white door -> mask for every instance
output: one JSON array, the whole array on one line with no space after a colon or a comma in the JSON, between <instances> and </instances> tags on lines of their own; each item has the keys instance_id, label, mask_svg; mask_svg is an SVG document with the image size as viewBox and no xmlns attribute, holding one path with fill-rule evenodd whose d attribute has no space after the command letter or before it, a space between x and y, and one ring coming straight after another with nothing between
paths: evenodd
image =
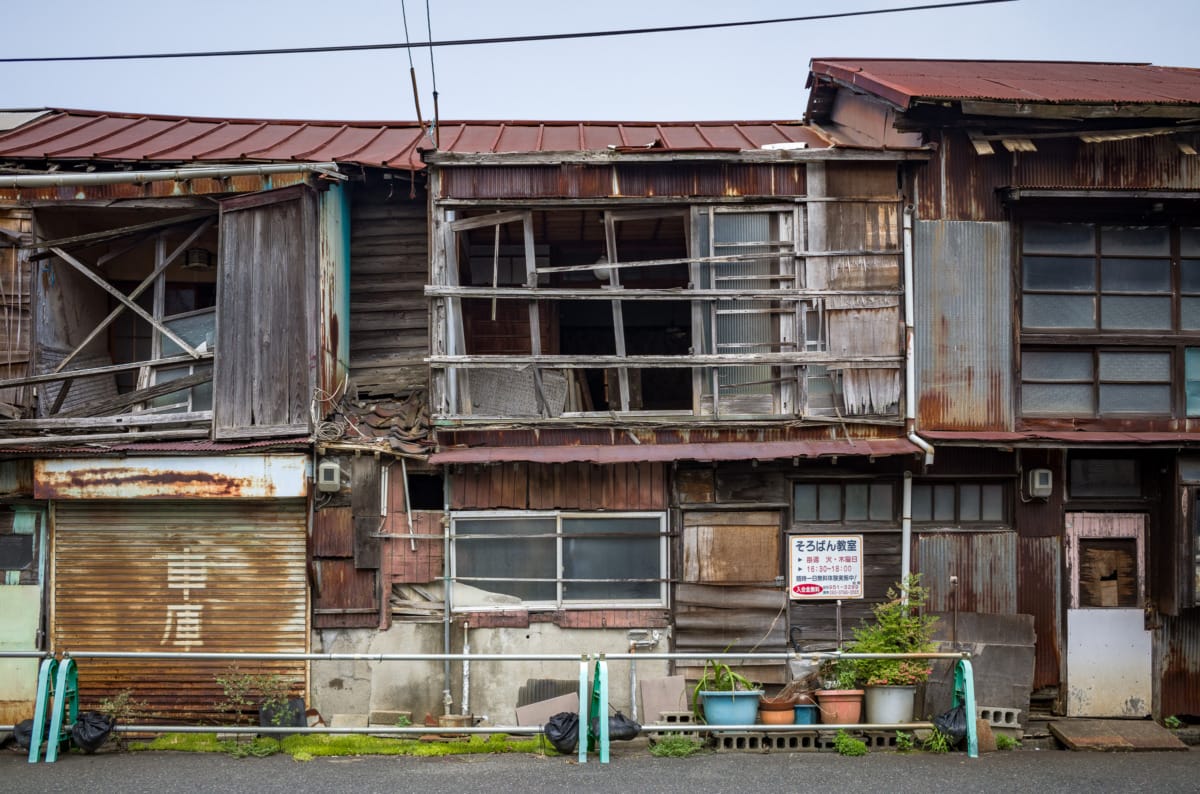
<instances>
[{"instance_id":1,"label":"white door","mask_svg":"<svg viewBox=\"0 0 1200 794\"><path fill-rule=\"evenodd\" d=\"M1068 513L1066 517L1067 569L1069 588L1069 606L1067 615L1066 716L1089 717L1148 717L1151 709L1151 633L1144 628L1146 515L1130 513Z\"/></svg>"}]
</instances>

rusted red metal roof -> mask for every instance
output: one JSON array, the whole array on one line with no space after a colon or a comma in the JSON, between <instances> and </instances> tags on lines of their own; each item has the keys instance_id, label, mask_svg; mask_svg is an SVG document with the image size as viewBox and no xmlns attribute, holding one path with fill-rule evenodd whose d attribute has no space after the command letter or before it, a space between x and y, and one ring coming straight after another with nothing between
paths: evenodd
<instances>
[{"instance_id":1,"label":"rusted red metal roof","mask_svg":"<svg viewBox=\"0 0 1200 794\"><path fill-rule=\"evenodd\" d=\"M104 161L213 162L250 161L334 162L422 170L421 151L435 149L433 140L413 121L321 121L197 118L55 109L0 136L0 158ZM440 132L440 151L455 153L525 153L567 151L641 150L670 152L737 151L773 145L799 143L814 148L827 148L828 142L812 129L796 121L608 122L604 121L443 121Z\"/></svg>"},{"instance_id":2,"label":"rusted red metal roof","mask_svg":"<svg viewBox=\"0 0 1200 794\"><path fill-rule=\"evenodd\" d=\"M810 69L810 87L815 78L824 77L862 89L906 109L917 99L976 100L1015 101L1033 103L1100 104L1200 104L1200 69L1159 66L1141 63L887 59L832 59L813 59Z\"/></svg>"},{"instance_id":3,"label":"rusted red metal roof","mask_svg":"<svg viewBox=\"0 0 1200 794\"><path fill-rule=\"evenodd\" d=\"M953 431L921 430L919 435L932 442L975 442L987 444L1014 444L1044 442L1056 442L1068 445L1120 444L1125 445L1165 445L1176 446L1192 444L1200 445L1200 433L1164 432L1063 431Z\"/></svg>"},{"instance_id":4,"label":"rusted red metal roof","mask_svg":"<svg viewBox=\"0 0 1200 794\"><path fill-rule=\"evenodd\" d=\"M432 455L430 461L434 465L457 463L492 463L520 461L546 463L590 462L595 463L656 462L680 460L715 461L726 460L768 460L793 457L871 456L880 457L921 453L920 448L903 438L889 439L864 439L829 441L786 441L764 442L694 443L644 445L627 444L613 445L497 446L444 449Z\"/></svg>"}]
</instances>

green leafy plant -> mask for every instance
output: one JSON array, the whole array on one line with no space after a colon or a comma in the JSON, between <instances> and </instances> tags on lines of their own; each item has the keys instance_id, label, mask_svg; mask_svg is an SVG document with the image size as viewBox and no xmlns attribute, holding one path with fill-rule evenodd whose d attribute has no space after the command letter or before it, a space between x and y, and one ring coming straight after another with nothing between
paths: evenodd
<instances>
[{"instance_id":1,"label":"green leafy plant","mask_svg":"<svg viewBox=\"0 0 1200 794\"><path fill-rule=\"evenodd\" d=\"M913 734L903 731L898 730L895 735L896 739L896 751L902 753L907 753L915 750L915 740Z\"/></svg>"},{"instance_id":2,"label":"green leafy plant","mask_svg":"<svg viewBox=\"0 0 1200 794\"><path fill-rule=\"evenodd\" d=\"M412 721L410 717L406 714L402 714L397 717L395 725L397 727L408 727L412 725Z\"/></svg>"},{"instance_id":3,"label":"green leafy plant","mask_svg":"<svg viewBox=\"0 0 1200 794\"><path fill-rule=\"evenodd\" d=\"M651 754L656 757L688 757L703 750L703 744L692 737L680 735L669 735L658 739L649 749Z\"/></svg>"},{"instance_id":4,"label":"green leafy plant","mask_svg":"<svg viewBox=\"0 0 1200 794\"><path fill-rule=\"evenodd\" d=\"M843 756L854 757L866 755L868 751L865 741L853 737L844 730L839 730L835 736L834 741L834 747L837 752Z\"/></svg>"},{"instance_id":5,"label":"green leafy plant","mask_svg":"<svg viewBox=\"0 0 1200 794\"><path fill-rule=\"evenodd\" d=\"M937 618L921 613L928 599L928 590L920 585L920 575L910 575L907 579L888 590L887 599L873 607L873 622L864 622L853 630L854 641L845 650L854 653L926 653L935 650L932 634ZM857 679L869 686L911 686L926 680L932 671L927 661L918 659L857 659Z\"/></svg>"},{"instance_id":6,"label":"green leafy plant","mask_svg":"<svg viewBox=\"0 0 1200 794\"><path fill-rule=\"evenodd\" d=\"M250 721L251 715L259 711L269 715L271 724L277 726L282 725L287 715L287 708L292 683L286 678L275 673L263 674L243 673L235 665L214 679L221 688L225 698L217 704L217 709L232 716L236 724Z\"/></svg>"},{"instance_id":7,"label":"green leafy plant","mask_svg":"<svg viewBox=\"0 0 1200 794\"><path fill-rule=\"evenodd\" d=\"M922 749L927 752L938 754L948 753L952 747L952 743L949 737L938 729L934 728L923 742Z\"/></svg>"},{"instance_id":8,"label":"green leafy plant","mask_svg":"<svg viewBox=\"0 0 1200 794\"><path fill-rule=\"evenodd\" d=\"M153 716L153 711L147 702L134 699L132 690L126 689L110 697L103 698L97 705L97 710L114 720L116 724L127 724L136 723L138 717ZM125 749L125 739L123 734L115 731L112 735L115 746L120 750Z\"/></svg>"},{"instance_id":9,"label":"green leafy plant","mask_svg":"<svg viewBox=\"0 0 1200 794\"><path fill-rule=\"evenodd\" d=\"M1177 730L1183 727L1184 723L1176 716L1172 715L1164 718L1163 723L1164 727L1171 730Z\"/></svg>"},{"instance_id":10,"label":"green leafy plant","mask_svg":"<svg viewBox=\"0 0 1200 794\"><path fill-rule=\"evenodd\" d=\"M1014 738L1005 734L996 734L995 738L998 751L1010 751L1020 747L1021 743Z\"/></svg>"},{"instance_id":11,"label":"green leafy plant","mask_svg":"<svg viewBox=\"0 0 1200 794\"><path fill-rule=\"evenodd\" d=\"M693 692L693 711L699 714L700 706L700 693L708 691L719 691L724 692L757 690L759 687L744 676L733 670L730 665L711 659L706 661L702 674Z\"/></svg>"}]
</instances>

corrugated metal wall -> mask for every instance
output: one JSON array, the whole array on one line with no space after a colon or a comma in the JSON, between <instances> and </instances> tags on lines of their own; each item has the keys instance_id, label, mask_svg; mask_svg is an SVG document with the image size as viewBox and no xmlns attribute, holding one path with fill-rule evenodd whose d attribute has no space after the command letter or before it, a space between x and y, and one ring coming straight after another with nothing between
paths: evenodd
<instances>
[{"instance_id":1,"label":"corrugated metal wall","mask_svg":"<svg viewBox=\"0 0 1200 794\"><path fill-rule=\"evenodd\" d=\"M1200 714L1200 609L1185 610L1177 617L1163 616L1156 649L1159 660L1156 670L1161 670L1160 704L1155 716L1166 716L1179 714L1190 715Z\"/></svg>"},{"instance_id":2,"label":"corrugated metal wall","mask_svg":"<svg viewBox=\"0 0 1200 794\"><path fill-rule=\"evenodd\" d=\"M1029 537L1021 536L1019 544L1018 612L1034 615L1034 628L1037 639L1033 690L1060 684L1061 667L1060 640L1062 633L1062 546L1060 537Z\"/></svg>"},{"instance_id":3,"label":"corrugated metal wall","mask_svg":"<svg viewBox=\"0 0 1200 794\"><path fill-rule=\"evenodd\" d=\"M1017 612L1017 536L1015 532L964 532L960 533L932 533L919 535L916 542L916 570L922 574L922 584L929 589L928 610L935 612L975 612L991 614L1011 614ZM957 589L950 586L951 575L958 577Z\"/></svg>"},{"instance_id":4,"label":"corrugated metal wall","mask_svg":"<svg viewBox=\"0 0 1200 794\"><path fill-rule=\"evenodd\" d=\"M608 465L507 463L503 464L466 466L451 476L451 509L570 509L661 510L667 508L666 471L663 463L635 463Z\"/></svg>"},{"instance_id":5,"label":"corrugated metal wall","mask_svg":"<svg viewBox=\"0 0 1200 794\"><path fill-rule=\"evenodd\" d=\"M932 222L917 222L914 231L916 296L916 346L918 421L920 428L956 430L971 429L1011 430L1013 425L1012 273L1010 224L946 221Z\"/></svg>"},{"instance_id":6,"label":"corrugated metal wall","mask_svg":"<svg viewBox=\"0 0 1200 794\"><path fill-rule=\"evenodd\" d=\"M55 502L51 649L56 651L305 652L308 648L305 501L259 502L209 500L201 503ZM214 680L231 666L224 662L111 661L81 660L79 666L81 701L87 706L126 690L148 704L156 717L175 719L218 719L223 692ZM244 662L236 666L243 672L274 672L291 679L296 693L305 689L305 663Z\"/></svg>"}]
</instances>

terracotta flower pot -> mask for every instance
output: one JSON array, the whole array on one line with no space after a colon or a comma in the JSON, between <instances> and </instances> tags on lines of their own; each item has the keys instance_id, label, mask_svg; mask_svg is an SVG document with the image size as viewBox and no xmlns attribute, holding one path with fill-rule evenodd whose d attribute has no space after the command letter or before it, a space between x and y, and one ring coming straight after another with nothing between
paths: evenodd
<instances>
[{"instance_id":1,"label":"terracotta flower pot","mask_svg":"<svg viewBox=\"0 0 1200 794\"><path fill-rule=\"evenodd\" d=\"M792 724L794 720L794 707L799 699L795 696L785 698L775 697L765 697L760 700L759 707L759 719L764 724Z\"/></svg>"},{"instance_id":2,"label":"terracotta flower pot","mask_svg":"<svg viewBox=\"0 0 1200 794\"><path fill-rule=\"evenodd\" d=\"M822 724L858 724L861 720L864 690L819 690L815 693L818 702Z\"/></svg>"}]
</instances>

